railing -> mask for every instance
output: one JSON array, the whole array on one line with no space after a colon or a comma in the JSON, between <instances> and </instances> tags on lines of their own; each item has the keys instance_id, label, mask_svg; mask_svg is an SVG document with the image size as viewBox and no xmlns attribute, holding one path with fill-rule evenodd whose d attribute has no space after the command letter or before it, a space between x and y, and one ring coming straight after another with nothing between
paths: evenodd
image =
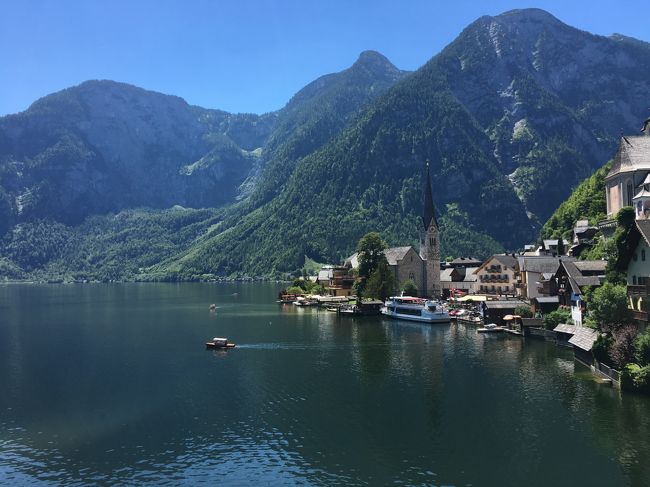
<instances>
[{"instance_id":1,"label":"railing","mask_svg":"<svg viewBox=\"0 0 650 487\"><path fill-rule=\"evenodd\" d=\"M632 315L632 318L636 321L644 322L648 322L648 314L646 311L630 310Z\"/></svg>"}]
</instances>

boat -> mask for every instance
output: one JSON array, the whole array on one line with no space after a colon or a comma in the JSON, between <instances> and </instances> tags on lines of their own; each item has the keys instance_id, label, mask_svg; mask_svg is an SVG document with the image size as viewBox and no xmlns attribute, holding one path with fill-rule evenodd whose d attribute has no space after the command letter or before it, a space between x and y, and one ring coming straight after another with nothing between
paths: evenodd
<instances>
[{"instance_id":1,"label":"boat","mask_svg":"<svg viewBox=\"0 0 650 487\"><path fill-rule=\"evenodd\" d=\"M319 304L317 300L305 298L306 297L298 297L293 303L294 305L299 306L314 306Z\"/></svg>"},{"instance_id":2,"label":"boat","mask_svg":"<svg viewBox=\"0 0 650 487\"><path fill-rule=\"evenodd\" d=\"M488 324L484 327L478 328L477 331L479 333L491 333L502 332L506 330L506 328L501 326L499 326L493 323Z\"/></svg>"},{"instance_id":3,"label":"boat","mask_svg":"<svg viewBox=\"0 0 650 487\"><path fill-rule=\"evenodd\" d=\"M227 349L233 348L236 346L234 343L228 342L227 338L215 337L210 341L206 342L206 348L210 348Z\"/></svg>"},{"instance_id":4,"label":"boat","mask_svg":"<svg viewBox=\"0 0 650 487\"><path fill-rule=\"evenodd\" d=\"M446 323L450 322L450 317L448 312L443 308L441 304L435 301L420 298L405 296L399 296L397 297L391 297L386 300L385 306L381 308L381 314L392 318L429 323Z\"/></svg>"}]
</instances>

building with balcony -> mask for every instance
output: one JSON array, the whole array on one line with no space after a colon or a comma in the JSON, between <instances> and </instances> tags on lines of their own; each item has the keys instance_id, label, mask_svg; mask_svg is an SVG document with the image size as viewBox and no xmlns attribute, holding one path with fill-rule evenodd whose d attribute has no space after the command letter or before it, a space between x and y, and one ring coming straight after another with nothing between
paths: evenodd
<instances>
[{"instance_id":1,"label":"building with balcony","mask_svg":"<svg viewBox=\"0 0 650 487\"><path fill-rule=\"evenodd\" d=\"M332 296L348 296L352 295L352 289L354 284L355 278L349 274L349 268L342 266L337 266L327 265L322 267L317 277L317 283L323 286L326 293Z\"/></svg>"},{"instance_id":2,"label":"building with balcony","mask_svg":"<svg viewBox=\"0 0 650 487\"><path fill-rule=\"evenodd\" d=\"M517 296L526 299L532 300L540 296L550 296L552 291L550 280L558 270L560 263L560 258L556 256L519 256L517 259L517 281L516 292ZM565 256L561 259L565 259L576 260Z\"/></svg>"},{"instance_id":3,"label":"building with balcony","mask_svg":"<svg viewBox=\"0 0 650 487\"><path fill-rule=\"evenodd\" d=\"M514 295L515 291L517 259L513 255L507 254L495 254L482 263L474 272L476 279L477 293L481 294L496 295Z\"/></svg>"},{"instance_id":4,"label":"building with balcony","mask_svg":"<svg viewBox=\"0 0 650 487\"><path fill-rule=\"evenodd\" d=\"M629 304L636 322L645 326L648 322L650 307L649 299L650 287L650 220L646 219L637 219L628 237L628 241L632 243L633 250L630 255L620 257L627 261L627 268L626 273Z\"/></svg>"},{"instance_id":5,"label":"building with balcony","mask_svg":"<svg viewBox=\"0 0 650 487\"><path fill-rule=\"evenodd\" d=\"M473 294L477 293L477 276L475 272L479 267L455 267L451 268L448 268L441 271L441 284L443 293L443 297L451 296L452 290L458 291L462 291L468 294Z\"/></svg>"}]
</instances>

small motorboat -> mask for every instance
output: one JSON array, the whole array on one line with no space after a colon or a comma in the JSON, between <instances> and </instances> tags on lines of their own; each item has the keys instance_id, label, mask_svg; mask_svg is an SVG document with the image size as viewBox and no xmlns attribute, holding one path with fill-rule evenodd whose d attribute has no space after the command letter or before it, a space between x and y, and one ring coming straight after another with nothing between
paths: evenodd
<instances>
[{"instance_id":1,"label":"small motorboat","mask_svg":"<svg viewBox=\"0 0 650 487\"><path fill-rule=\"evenodd\" d=\"M233 343L228 342L227 338L215 337L210 341L206 342L206 348L214 348L225 349L234 348L236 345Z\"/></svg>"},{"instance_id":2,"label":"small motorboat","mask_svg":"<svg viewBox=\"0 0 650 487\"><path fill-rule=\"evenodd\" d=\"M484 327L478 328L477 331L479 333L491 333L502 332L506 330L506 328L504 327L499 326L493 323L488 324Z\"/></svg>"}]
</instances>

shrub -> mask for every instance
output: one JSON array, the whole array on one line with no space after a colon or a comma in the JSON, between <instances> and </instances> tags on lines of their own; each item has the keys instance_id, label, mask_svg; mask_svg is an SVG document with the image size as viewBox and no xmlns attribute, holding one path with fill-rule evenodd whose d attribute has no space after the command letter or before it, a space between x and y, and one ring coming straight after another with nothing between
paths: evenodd
<instances>
[{"instance_id":1,"label":"shrub","mask_svg":"<svg viewBox=\"0 0 650 487\"><path fill-rule=\"evenodd\" d=\"M622 370L621 377L621 388L625 390L631 390L646 393L650 393L650 366L646 366L642 367L637 364L629 364Z\"/></svg>"},{"instance_id":2,"label":"shrub","mask_svg":"<svg viewBox=\"0 0 650 487\"><path fill-rule=\"evenodd\" d=\"M531 308L528 306L520 305L522 306L517 306L514 311L515 315L519 315L523 318L532 318L533 314Z\"/></svg>"},{"instance_id":3,"label":"shrub","mask_svg":"<svg viewBox=\"0 0 650 487\"><path fill-rule=\"evenodd\" d=\"M634 344L635 346L635 355L637 363L643 366L650 365L650 329L646 329L645 332L637 336Z\"/></svg>"},{"instance_id":4,"label":"shrub","mask_svg":"<svg viewBox=\"0 0 650 487\"><path fill-rule=\"evenodd\" d=\"M604 363L608 365L612 365L610 358L610 351L613 341L613 339L608 335L600 334L594 343L592 350L595 359L599 362Z\"/></svg>"},{"instance_id":5,"label":"shrub","mask_svg":"<svg viewBox=\"0 0 650 487\"><path fill-rule=\"evenodd\" d=\"M558 325L562 323L572 323L571 314L570 310L560 308L544 316L544 325L546 329L552 330Z\"/></svg>"},{"instance_id":6,"label":"shrub","mask_svg":"<svg viewBox=\"0 0 650 487\"><path fill-rule=\"evenodd\" d=\"M405 296L417 296L418 294L418 289L414 281L410 279L407 279L402 285L402 290Z\"/></svg>"}]
</instances>

